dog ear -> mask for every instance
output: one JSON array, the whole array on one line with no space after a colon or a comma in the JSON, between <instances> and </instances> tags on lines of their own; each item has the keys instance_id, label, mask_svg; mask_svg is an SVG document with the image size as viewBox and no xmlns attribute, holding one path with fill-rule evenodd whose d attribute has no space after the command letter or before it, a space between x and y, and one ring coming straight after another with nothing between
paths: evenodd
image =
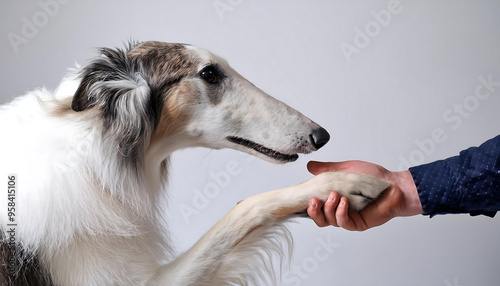
<instances>
[{"instance_id":1,"label":"dog ear","mask_svg":"<svg viewBox=\"0 0 500 286\"><path fill-rule=\"evenodd\" d=\"M101 56L82 69L81 74L82 80L72 100L71 108L75 111L79 112L95 107L100 111L103 118L104 130L116 138L120 152L124 157L135 158L139 155L141 145L145 140L145 135L149 134L154 128L156 120L161 109L161 103L156 102L152 95L151 89L143 74L140 70L127 56L127 51L103 48Z\"/></svg>"},{"instance_id":2,"label":"dog ear","mask_svg":"<svg viewBox=\"0 0 500 286\"><path fill-rule=\"evenodd\" d=\"M82 69L81 76L82 78L79 86L73 97L71 105L71 109L75 111L80 112L85 110L94 106L95 97L92 96L89 91L92 85L99 81L95 73L98 70L90 64ZM94 69L94 72L89 71Z\"/></svg>"},{"instance_id":3,"label":"dog ear","mask_svg":"<svg viewBox=\"0 0 500 286\"><path fill-rule=\"evenodd\" d=\"M88 78L84 78L80 84L74 96L73 97L71 105L71 109L78 112L83 111L93 106L92 102L86 91L87 89L91 84L83 82L86 80L90 80Z\"/></svg>"},{"instance_id":4,"label":"dog ear","mask_svg":"<svg viewBox=\"0 0 500 286\"><path fill-rule=\"evenodd\" d=\"M131 64L127 56L127 52L119 49L116 50L105 48L100 49L101 56L95 59L86 66L81 69L80 73L81 81L79 86L74 95L71 106L73 110L78 112L86 110L93 107L99 103L102 104L111 96L113 92L120 91L120 87L116 84L118 80L124 83L127 81L133 82L135 80L132 77L134 73L132 69ZM112 90L107 86L115 86Z\"/></svg>"}]
</instances>

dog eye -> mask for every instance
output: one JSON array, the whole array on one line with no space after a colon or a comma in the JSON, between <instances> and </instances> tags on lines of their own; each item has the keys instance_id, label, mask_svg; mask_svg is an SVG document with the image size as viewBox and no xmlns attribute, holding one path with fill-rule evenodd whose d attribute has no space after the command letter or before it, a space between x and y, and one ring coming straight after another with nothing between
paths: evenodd
<instances>
[{"instance_id":1,"label":"dog eye","mask_svg":"<svg viewBox=\"0 0 500 286\"><path fill-rule=\"evenodd\" d=\"M213 66L209 66L205 68L200 72L200 76L207 82L211 84L215 84L219 83L220 79L220 76L218 71Z\"/></svg>"}]
</instances>

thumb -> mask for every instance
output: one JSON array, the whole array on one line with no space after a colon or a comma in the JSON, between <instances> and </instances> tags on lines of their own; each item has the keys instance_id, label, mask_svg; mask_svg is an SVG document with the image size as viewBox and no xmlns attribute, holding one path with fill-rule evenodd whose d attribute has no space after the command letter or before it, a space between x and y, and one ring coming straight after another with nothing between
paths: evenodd
<instances>
[{"instance_id":1,"label":"thumb","mask_svg":"<svg viewBox=\"0 0 500 286\"><path fill-rule=\"evenodd\" d=\"M325 162L311 161L307 163L307 168L310 173L314 175L317 175L324 172L335 171L336 167L338 163L332 162Z\"/></svg>"},{"instance_id":2,"label":"thumb","mask_svg":"<svg viewBox=\"0 0 500 286\"><path fill-rule=\"evenodd\" d=\"M404 204L404 197L401 191L398 187L391 185L391 187L383 192L381 196L372 204L360 211L361 216L368 227L369 228L381 225L385 223L391 219L397 216L400 211L401 206Z\"/></svg>"}]
</instances>

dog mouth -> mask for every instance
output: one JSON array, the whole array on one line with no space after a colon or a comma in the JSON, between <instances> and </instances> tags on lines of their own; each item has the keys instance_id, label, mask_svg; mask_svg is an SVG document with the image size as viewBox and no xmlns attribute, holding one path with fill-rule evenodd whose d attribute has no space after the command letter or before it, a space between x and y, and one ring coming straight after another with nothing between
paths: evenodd
<instances>
[{"instance_id":1,"label":"dog mouth","mask_svg":"<svg viewBox=\"0 0 500 286\"><path fill-rule=\"evenodd\" d=\"M298 160L298 154L287 154L281 153L249 140L238 137L229 136L225 138L230 142L241 145L254 150L262 154L281 162L292 162Z\"/></svg>"}]
</instances>

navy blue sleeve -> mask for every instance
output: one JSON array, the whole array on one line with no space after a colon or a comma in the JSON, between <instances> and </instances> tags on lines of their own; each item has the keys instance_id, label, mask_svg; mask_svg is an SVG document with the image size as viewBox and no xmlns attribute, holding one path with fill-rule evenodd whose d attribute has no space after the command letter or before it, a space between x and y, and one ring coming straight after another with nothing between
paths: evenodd
<instances>
[{"instance_id":1,"label":"navy blue sleeve","mask_svg":"<svg viewBox=\"0 0 500 286\"><path fill-rule=\"evenodd\" d=\"M500 210L500 135L487 141L478 147L472 147L463 151L457 156L427 164L410 168L409 170L413 176L425 215L430 215L454 213L468 213L472 215L482 214L492 217Z\"/></svg>"}]
</instances>

